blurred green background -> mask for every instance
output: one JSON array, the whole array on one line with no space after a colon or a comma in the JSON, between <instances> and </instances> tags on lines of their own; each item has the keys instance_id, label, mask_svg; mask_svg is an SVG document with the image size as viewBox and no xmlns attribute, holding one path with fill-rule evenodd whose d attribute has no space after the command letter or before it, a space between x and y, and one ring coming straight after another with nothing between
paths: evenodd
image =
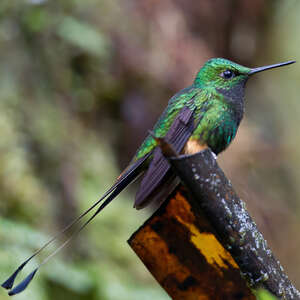
<instances>
[{"instance_id":1,"label":"blurred green background","mask_svg":"<svg viewBox=\"0 0 300 300\"><path fill-rule=\"evenodd\" d=\"M279 62L290 59L299 60L300 34L300 1L281 1L245 0L241 1L129 0L18 0L0 0L0 153L0 281L4 280L19 264L52 235L94 202L112 183L129 160L173 94L191 83L197 71L207 59L218 56L225 57L251 67ZM219 162L239 193L292 280L300 289L300 205L300 145L299 122L300 108L299 95L300 65L296 64L288 67L260 74L248 83L246 98L246 117L232 146L220 156ZM45 300L56 299L129 299L169 299L151 276L127 244L126 240L150 214L150 210L136 211L132 208L135 187L131 187L115 201L63 252L42 268L26 292L19 295L17 299ZM0 289L0 300L8 299L6 292ZM26 270L25 274L38 263L38 259Z\"/></svg>"}]
</instances>

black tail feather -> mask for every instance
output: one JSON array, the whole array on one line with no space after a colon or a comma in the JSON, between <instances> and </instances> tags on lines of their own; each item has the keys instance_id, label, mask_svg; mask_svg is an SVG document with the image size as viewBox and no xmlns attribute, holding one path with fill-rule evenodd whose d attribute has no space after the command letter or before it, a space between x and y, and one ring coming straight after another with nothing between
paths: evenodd
<instances>
[{"instance_id":1,"label":"black tail feather","mask_svg":"<svg viewBox=\"0 0 300 300\"><path fill-rule=\"evenodd\" d=\"M36 273L38 269L37 267L33 272L32 272L22 281L14 288L10 291L9 291L8 295L11 296L15 295L23 291L24 291L31 281Z\"/></svg>"},{"instance_id":2,"label":"black tail feather","mask_svg":"<svg viewBox=\"0 0 300 300\"><path fill-rule=\"evenodd\" d=\"M11 289L13 285L15 280L19 273L25 266L28 262L36 256L50 244L56 240L60 237L66 232L74 225L78 222L87 214L109 195L116 188L118 184L118 182L112 186L102 197L98 200L88 209L69 224L59 232L55 235L39 249L35 252L19 266L16 270L1 286L2 287L6 289Z\"/></svg>"},{"instance_id":3,"label":"black tail feather","mask_svg":"<svg viewBox=\"0 0 300 300\"><path fill-rule=\"evenodd\" d=\"M1 287L5 288L6 289L11 289L17 276L21 270L22 270L29 260L30 258L28 259L20 265L16 271L2 284L1 283Z\"/></svg>"},{"instance_id":4,"label":"black tail feather","mask_svg":"<svg viewBox=\"0 0 300 300\"><path fill-rule=\"evenodd\" d=\"M39 267L43 265L66 245L89 224L96 215L103 209L122 191L133 181L141 174L143 164L151 154L151 152L145 156L131 165L118 179L116 183L97 201L88 209L68 225L51 239L24 262L20 265L17 269L1 286L6 289L11 289L18 274L31 259L37 255L51 243L58 238L69 229L78 222L93 209L102 201L107 198L92 216L81 226L57 249L50 255L31 273L20 283L8 293L12 295L22 292L28 285L33 278Z\"/></svg>"}]
</instances>

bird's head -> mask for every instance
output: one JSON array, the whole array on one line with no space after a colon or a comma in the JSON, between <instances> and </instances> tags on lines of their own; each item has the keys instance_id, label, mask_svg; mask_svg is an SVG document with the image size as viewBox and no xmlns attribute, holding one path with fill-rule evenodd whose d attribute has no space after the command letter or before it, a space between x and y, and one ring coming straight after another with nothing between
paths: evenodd
<instances>
[{"instance_id":1,"label":"bird's head","mask_svg":"<svg viewBox=\"0 0 300 300\"><path fill-rule=\"evenodd\" d=\"M207 61L197 74L194 84L201 87L213 87L218 89L227 90L239 86L245 87L244 86L248 78L254 74L266 70L283 66L294 63L296 61L289 61L272 65L262 67L254 68L249 68L238 64L223 58L214 58Z\"/></svg>"}]
</instances>

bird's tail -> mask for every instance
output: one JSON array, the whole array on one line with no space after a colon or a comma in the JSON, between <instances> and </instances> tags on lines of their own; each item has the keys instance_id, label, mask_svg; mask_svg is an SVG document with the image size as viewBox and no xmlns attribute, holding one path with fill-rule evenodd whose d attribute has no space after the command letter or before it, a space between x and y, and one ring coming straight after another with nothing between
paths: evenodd
<instances>
[{"instance_id":1,"label":"bird's tail","mask_svg":"<svg viewBox=\"0 0 300 300\"><path fill-rule=\"evenodd\" d=\"M54 236L39 249L23 262L16 270L1 286L6 289L10 290L8 294L11 296L17 294L21 292L26 288L33 278L38 269L63 248L89 224L111 201L124 189L132 182L141 174L143 170L144 164L150 155L150 152L149 154L138 160L130 165L119 177L114 185L98 200L88 209L79 216ZM105 198L105 200L89 219L88 219L76 230L53 252L41 262L37 268L32 272L22 281L18 285L13 288L14 282L16 278L19 273L25 266L29 262L50 244L57 239L67 232L85 216L103 201Z\"/></svg>"}]
</instances>

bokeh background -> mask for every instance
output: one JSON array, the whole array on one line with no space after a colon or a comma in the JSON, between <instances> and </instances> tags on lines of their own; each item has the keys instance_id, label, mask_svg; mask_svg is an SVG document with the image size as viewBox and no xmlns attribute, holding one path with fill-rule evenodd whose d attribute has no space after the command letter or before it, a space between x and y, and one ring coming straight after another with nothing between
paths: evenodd
<instances>
[{"instance_id":1,"label":"bokeh background","mask_svg":"<svg viewBox=\"0 0 300 300\"><path fill-rule=\"evenodd\" d=\"M258 66L293 59L299 60L300 36L300 1L233 0L197 1L175 0L57 0L1 0L0 5L0 261L0 281L4 280L21 262L52 235L95 201L108 188L131 157L173 94L191 83L197 71L206 60L212 57L225 57L248 66ZM246 115L235 141L226 152L220 155L219 162L232 182L292 280L300 289L300 138L299 125L300 105L299 96L300 64L259 74L248 83L246 98ZM15 298L36 300L65 299L121 299L126 300L169 299L165 293L152 278L125 241L152 212L148 211L135 211L132 207L135 186L119 197L63 252L42 268L28 290ZM9 298L4 290L0 290L0 300ZM27 274L39 260L25 269Z\"/></svg>"}]
</instances>

